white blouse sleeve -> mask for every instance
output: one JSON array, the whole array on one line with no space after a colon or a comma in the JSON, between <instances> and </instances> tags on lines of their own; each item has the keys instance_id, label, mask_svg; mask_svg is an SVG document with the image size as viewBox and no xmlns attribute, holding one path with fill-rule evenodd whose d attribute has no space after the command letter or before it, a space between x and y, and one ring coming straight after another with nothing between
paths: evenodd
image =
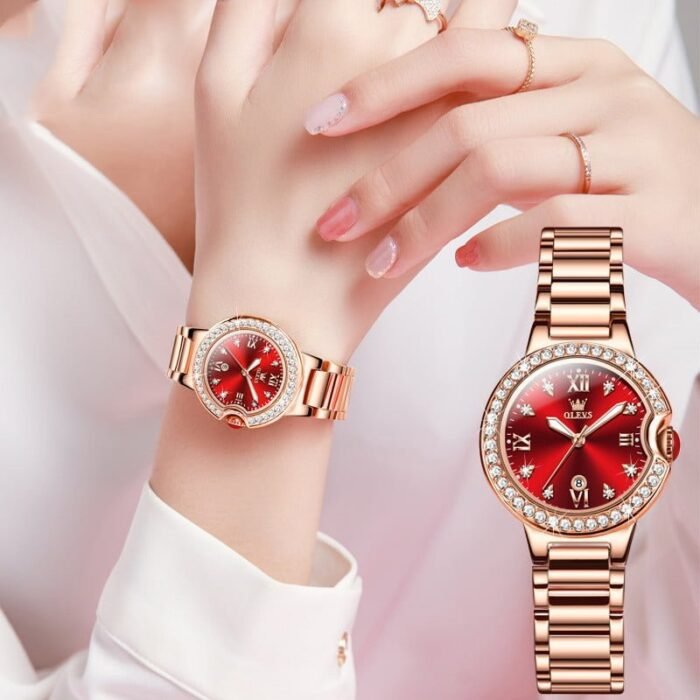
<instances>
[{"instance_id":1,"label":"white blouse sleeve","mask_svg":"<svg viewBox=\"0 0 700 700\"><path fill-rule=\"evenodd\" d=\"M311 583L307 586L284 584L272 579L234 551L169 507L148 487L143 492L126 544L103 591L89 648L47 674L35 673L7 621L0 611L0 697L6 700L183 700L194 698L210 700L281 700L351 700L356 695L352 648L349 640L362 588L353 556L330 538L319 533Z\"/></svg>"}]
</instances>

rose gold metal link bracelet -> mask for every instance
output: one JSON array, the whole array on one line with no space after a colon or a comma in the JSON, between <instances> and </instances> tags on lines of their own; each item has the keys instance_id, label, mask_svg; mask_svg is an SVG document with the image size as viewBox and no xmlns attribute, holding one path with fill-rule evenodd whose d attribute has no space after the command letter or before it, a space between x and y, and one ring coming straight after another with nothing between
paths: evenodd
<instances>
[{"instance_id":1,"label":"rose gold metal link bracelet","mask_svg":"<svg viewBox=\"0 0 700 700\"><path fill-rule=\"evenodd\" d=\"M535 654L538 688L542 693L620 693L623 689L623 607L625 562L613 560L610 546L602 542L598 544L549 544L547 557L533 564L533 578L535 609Z\"/></svg>"},{"instance_id":2,"label":"rose gold metal link bracelet","mask_svg":"<svg viewBox=\"0 0 700 700\"><path fill-rule=\"evenodd\" d=\"M563 340L575 340L588 339L602 341L632 355L632 346L626 321L626 312L623 283L622 248L622 230L615 228L580 229L576 228L546 229L542 232L538 286L533 327L529 345L539 347Z\"/></svg>"},{"instance_id":3,"label":"rose gold metal link bracelet","mask_svg":"<svg viewBox=\"0 0 700 700\"><path fill-rule=\"evenodd\" d=\"M535 649L538 689L544 693L621 693L623 689L623 607L625 563L631 538L592 538L584 543L540 533L531 537L535 615ZM544 229L542 233L536 311L528 351L564 340L597 340L632 354L632 346L626 322L622 260L622 231L616 228L584 229Z\"/></svg>"},{"instance_id":4,"label":"rose gold metal link bracelet","mask_svg":"<svg viewBox=\"0 0 700 700\"><path fill-rule=\"evenodd\" d=\"M308 379L295 406L290 411L289 415L304 415L333 420L345 420L350 392L355 372L353 368L333 363L302 352L302 358L305 365L309 367Z\"/></svg>"}]
</instances>

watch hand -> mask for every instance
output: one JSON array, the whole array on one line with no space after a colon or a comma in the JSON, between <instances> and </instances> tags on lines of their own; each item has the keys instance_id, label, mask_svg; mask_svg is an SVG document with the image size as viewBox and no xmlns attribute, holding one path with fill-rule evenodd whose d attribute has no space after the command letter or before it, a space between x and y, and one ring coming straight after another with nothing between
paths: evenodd
<instances>
[{"instance_id":1,"label":"watch hand","mask_svg":"<svg viewBox=\"0 0 700 700\"><path fill-rule=\"evenodd\" d=\"M575 433L559 419L555 417L548 417L547 420L548 427L554 431L560 433L560 434L569 438L573 441L576 437Z\"/></svg>"},{"instance_id":2,"label":"watch hand","mask_svg":"<svg viewBox=\"0 0 700 700\"><path fill-rule=\"evenodd\" d=\"M581 433L581 437L587 437L600 428L624 412L626 402L621 402L616 404L593 423L589 426L584 427Z\"/></svg>"},{"instance_id":3,"label":"watch hand","mask_svg":"<svg viewBox=\"0 0 700 700\"><path fill-rule=\"evenodd\" d=\"M253 361L248 369L246 369L233 352L229 350L229 354L241 370L241 372L246 381L252 397L256 403L259 403L259 398L257 392L249 375L250 371L256 368L260 363L260 359L258 357Z\"/></svg>"},{"instance_id":4,"label":"watch hand","mask_svg":"<svg viewBox=\"0 0 700 700\"><path fill-rule=\"evenodd\" d=\"M624 410L626 402L620 402L611 408L590 426L586 426L577 434L573 435L571 447L569 449L543 486L543 491L549 485L575 448L580 447L584 444L586 438L601 427L620 415Z\"/></svg>"},{"instance_id":5,"label":"watch hand","mask_svg":"<svg viewBox=\"0 0 700 700\"><path fill-rule=\"evenodd\" d=\"M545 483L543 487L543 492L547 488L554 478L558 472L567 460L571 454L579 445L579 440L582 434L577 434L579 435L575 435L571 445L559 463L555 468Z\"/></svg>"},{"instance_id":6,"label":"watch hand","mask_svg":"<svg viewBox=\"0 0 700 700\"><path fill-rule=\"evenodd\" d=\"M250 391L255 403L259 403L258 395L251 379L247 372L244 374L246 380Z\"/></svg>"},{"instance_id":7,"label":"watch hand","mask_svg":"<svg viewBox=\"0 0 700 700\"><path fill-rule=\"evenodd\" d=\"M243 365L242 364L231 350L227 350L229 355L231 356L234 361L239 367L241 370L245 371L245 369Z\"/></svg>"}]
</instances>

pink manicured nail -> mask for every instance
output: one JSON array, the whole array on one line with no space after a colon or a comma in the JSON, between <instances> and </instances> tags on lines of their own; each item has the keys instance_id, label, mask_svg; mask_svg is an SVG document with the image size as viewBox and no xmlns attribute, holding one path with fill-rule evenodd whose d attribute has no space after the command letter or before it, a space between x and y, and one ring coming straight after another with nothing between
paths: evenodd
<instances>
[{"instance_id":1,"label":"pink manicured nail","mask_svg":"<svg viewBox=\"0 0 700 700\"><path fill-rule=\"evenodd\" d=\"M370 254L366 261L366 270L369 275L376 279L383 277L396 263L398 256L399 250L397 241L391 236L386 236L380 243Z\"/></svg>"},{"instance_id":2,"label":"pink manicured nail","mask_svg":"<svg viewBox=\"0 0 700 700\"><path fill-rule=\"evenodd\" d=\"M359 215L359 209L357 204L354 199L346 195L335 202L328 209L317 221L316 226L320 236L327 241L335 240L346 234L353 225L358 221Z\"/></svg>"},{"instance_id":3,"label":"pink manicured nail","mask_svg":"<svg viewBox=\"0 0 700 700\"><path fill-rule=\"evenodd\" d=\"M457 264L461 267L473 267L477 265L479 261L479 257L478 244L475 238L456 251L455 257Z\"/></svg>"},{"instance_id":4,"label":"pink manicured nail","mask_svg":"<svg viewBox=\"0 0 700 700\"><path fill-rule=\"evenodd\" d=\"M340 122L348 111L348 101L345 95L341 93L337 93L327 97L322 101L311 108L307 113L304 122L304 127L311 135L315 135L323 133Z\"/></svg>"}]
</instances>

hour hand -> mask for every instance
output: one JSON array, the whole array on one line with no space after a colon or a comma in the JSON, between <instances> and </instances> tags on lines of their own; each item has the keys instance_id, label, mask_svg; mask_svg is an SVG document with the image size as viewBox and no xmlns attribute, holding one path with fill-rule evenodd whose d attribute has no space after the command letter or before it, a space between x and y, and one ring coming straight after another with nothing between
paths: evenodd
<instances>
[{"instance_id":1,"label":"hour hand","mask_svg":"<svg viewBox=\"0 0 700 700\"><path fill-rule=\"evenodd\" d=\"M575 433L559 419L555 417L547 417L547 423L548 427L552 430L559 433L564 436L567 437L573 441L576 437Z\"/></svg>"}]
</instances>

